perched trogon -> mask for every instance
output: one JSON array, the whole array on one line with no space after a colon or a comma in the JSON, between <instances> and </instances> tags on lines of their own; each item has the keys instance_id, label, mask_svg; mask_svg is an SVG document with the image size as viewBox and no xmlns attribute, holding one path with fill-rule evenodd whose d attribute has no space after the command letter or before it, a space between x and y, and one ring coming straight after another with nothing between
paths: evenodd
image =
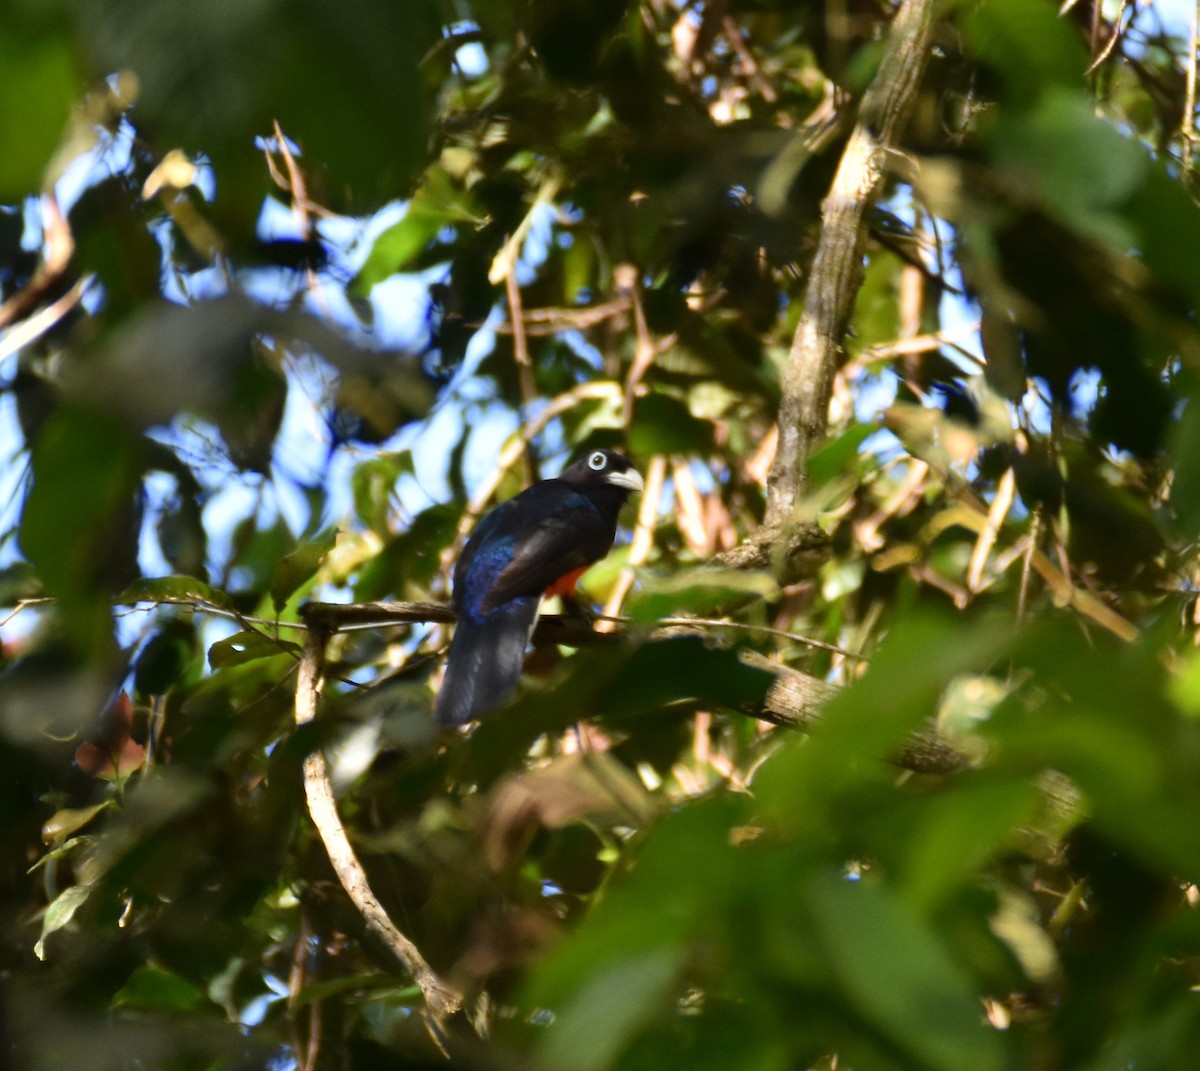
<instances>
[{"instance_id":1,"label":"perched trogon","mask_svg":"<svg viewBox=\"0 0 1200 1071\"><path fill-rule=\"evenodd\" d=\"M483 715L500 704L517 686L542 594L570 594L584 569L607 554L615 538L619 511L631 492L642 490L642 479L627 458L610 450L596 450L570 464L558 477L539 482L485 514L463 549L454 569L452 599L457 622L435 711L439 724L456 727Z\"/></svg>"}]
</instances>

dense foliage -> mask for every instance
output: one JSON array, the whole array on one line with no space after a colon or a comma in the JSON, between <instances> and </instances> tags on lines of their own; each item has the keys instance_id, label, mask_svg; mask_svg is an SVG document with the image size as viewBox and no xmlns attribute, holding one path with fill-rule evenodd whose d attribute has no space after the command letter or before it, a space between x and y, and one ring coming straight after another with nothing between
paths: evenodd
<instances>
[{"instance_id":1,"label":"dense foliage","mask_svg":"<svg viewBox=\"0 0 1200 1071\"><path fill-rule=\"evenodd\" d=\"M0 425L9 462L0 527L0 1067L41 1069L483 1067L1037 1069L1193 1068L1200 1038L1200 661L1197 643L1200 237L1194 167L1195 44L1173 5L967 0L942 6L920 93L888 162L820 449L805 461L803 506L790 521L825 533L823 555L730 557L762 524L783 382L822 230L821 207L887 43L894 5L878 2L607 0L265 0L212 6L171 0L8 0L0 24ZM446 627L397 619L332 634L320 717L297 728L294 699L306 601L444 600L455 550L479 511L595 445L625 449L648 482L621 546L583 579L584 598L623 618L605 641L537 645L521 696L470 734L437 734L430 715ZM306 812L301 767L325 748L346 828L387 913L465 1004L440 1024L345 896ZM831 685L832 697L807 735L753 716L812 714L778 692L787 682ZM915 762L908 742L932 723L954 762Z\"/></svg>"}]
</instances>

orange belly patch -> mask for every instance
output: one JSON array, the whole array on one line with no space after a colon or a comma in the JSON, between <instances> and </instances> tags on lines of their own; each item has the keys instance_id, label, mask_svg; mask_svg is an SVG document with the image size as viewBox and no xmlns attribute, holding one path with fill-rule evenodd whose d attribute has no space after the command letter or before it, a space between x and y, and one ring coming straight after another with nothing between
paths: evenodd
<instances>
[{"instance_id":1,"label":"orange belly patch","mask_svg":"<svg viewBox=\"0 0 1200 1071\"><path fill-rule=\"evenodd\" d=\"M583 566L566 574L547 587L545 591L545 597L562 596L572 596L580 578L588 566Z\"/></svg>"}]
</instances>

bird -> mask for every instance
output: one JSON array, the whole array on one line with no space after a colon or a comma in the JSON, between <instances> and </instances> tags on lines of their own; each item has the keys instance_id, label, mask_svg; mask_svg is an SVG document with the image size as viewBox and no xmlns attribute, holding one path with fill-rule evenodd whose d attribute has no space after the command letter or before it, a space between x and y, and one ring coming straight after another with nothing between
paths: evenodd
<instances>
[{"instance_id":1,"label":"bird","mask_svg":"<svg viewBox=\"0 0 1200 1071\"><path fill-rule=\"evenodd\" d=\"M608 449L596 449L572 462L558 477L540 481L492 509L483 517L463 549L453 572L452 601L457 623L435 709L435 720L443 727L459 727L496 709L517 687L542 595L571 595L583 571L608 553L615 539L619 512L631 493L642 491L644 481L626 456Z\"/></svg>"}]
</instances>

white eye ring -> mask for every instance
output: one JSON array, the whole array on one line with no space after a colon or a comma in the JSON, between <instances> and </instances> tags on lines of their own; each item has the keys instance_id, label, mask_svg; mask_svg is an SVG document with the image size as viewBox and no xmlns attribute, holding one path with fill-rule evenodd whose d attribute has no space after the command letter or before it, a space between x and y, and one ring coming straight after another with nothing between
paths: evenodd
<instances>
[{"instance_id":1,"label":"white eye ring","mask_svg":"<svg viewBox=\"0 0 1200 1071\"><path fill-rule=\"evenodd\" d=\"M600 451L597 451L588 457L588 467L595 471L601 471L607 466L607 459L604 453Z\"/></svg>"}]
</instances>

